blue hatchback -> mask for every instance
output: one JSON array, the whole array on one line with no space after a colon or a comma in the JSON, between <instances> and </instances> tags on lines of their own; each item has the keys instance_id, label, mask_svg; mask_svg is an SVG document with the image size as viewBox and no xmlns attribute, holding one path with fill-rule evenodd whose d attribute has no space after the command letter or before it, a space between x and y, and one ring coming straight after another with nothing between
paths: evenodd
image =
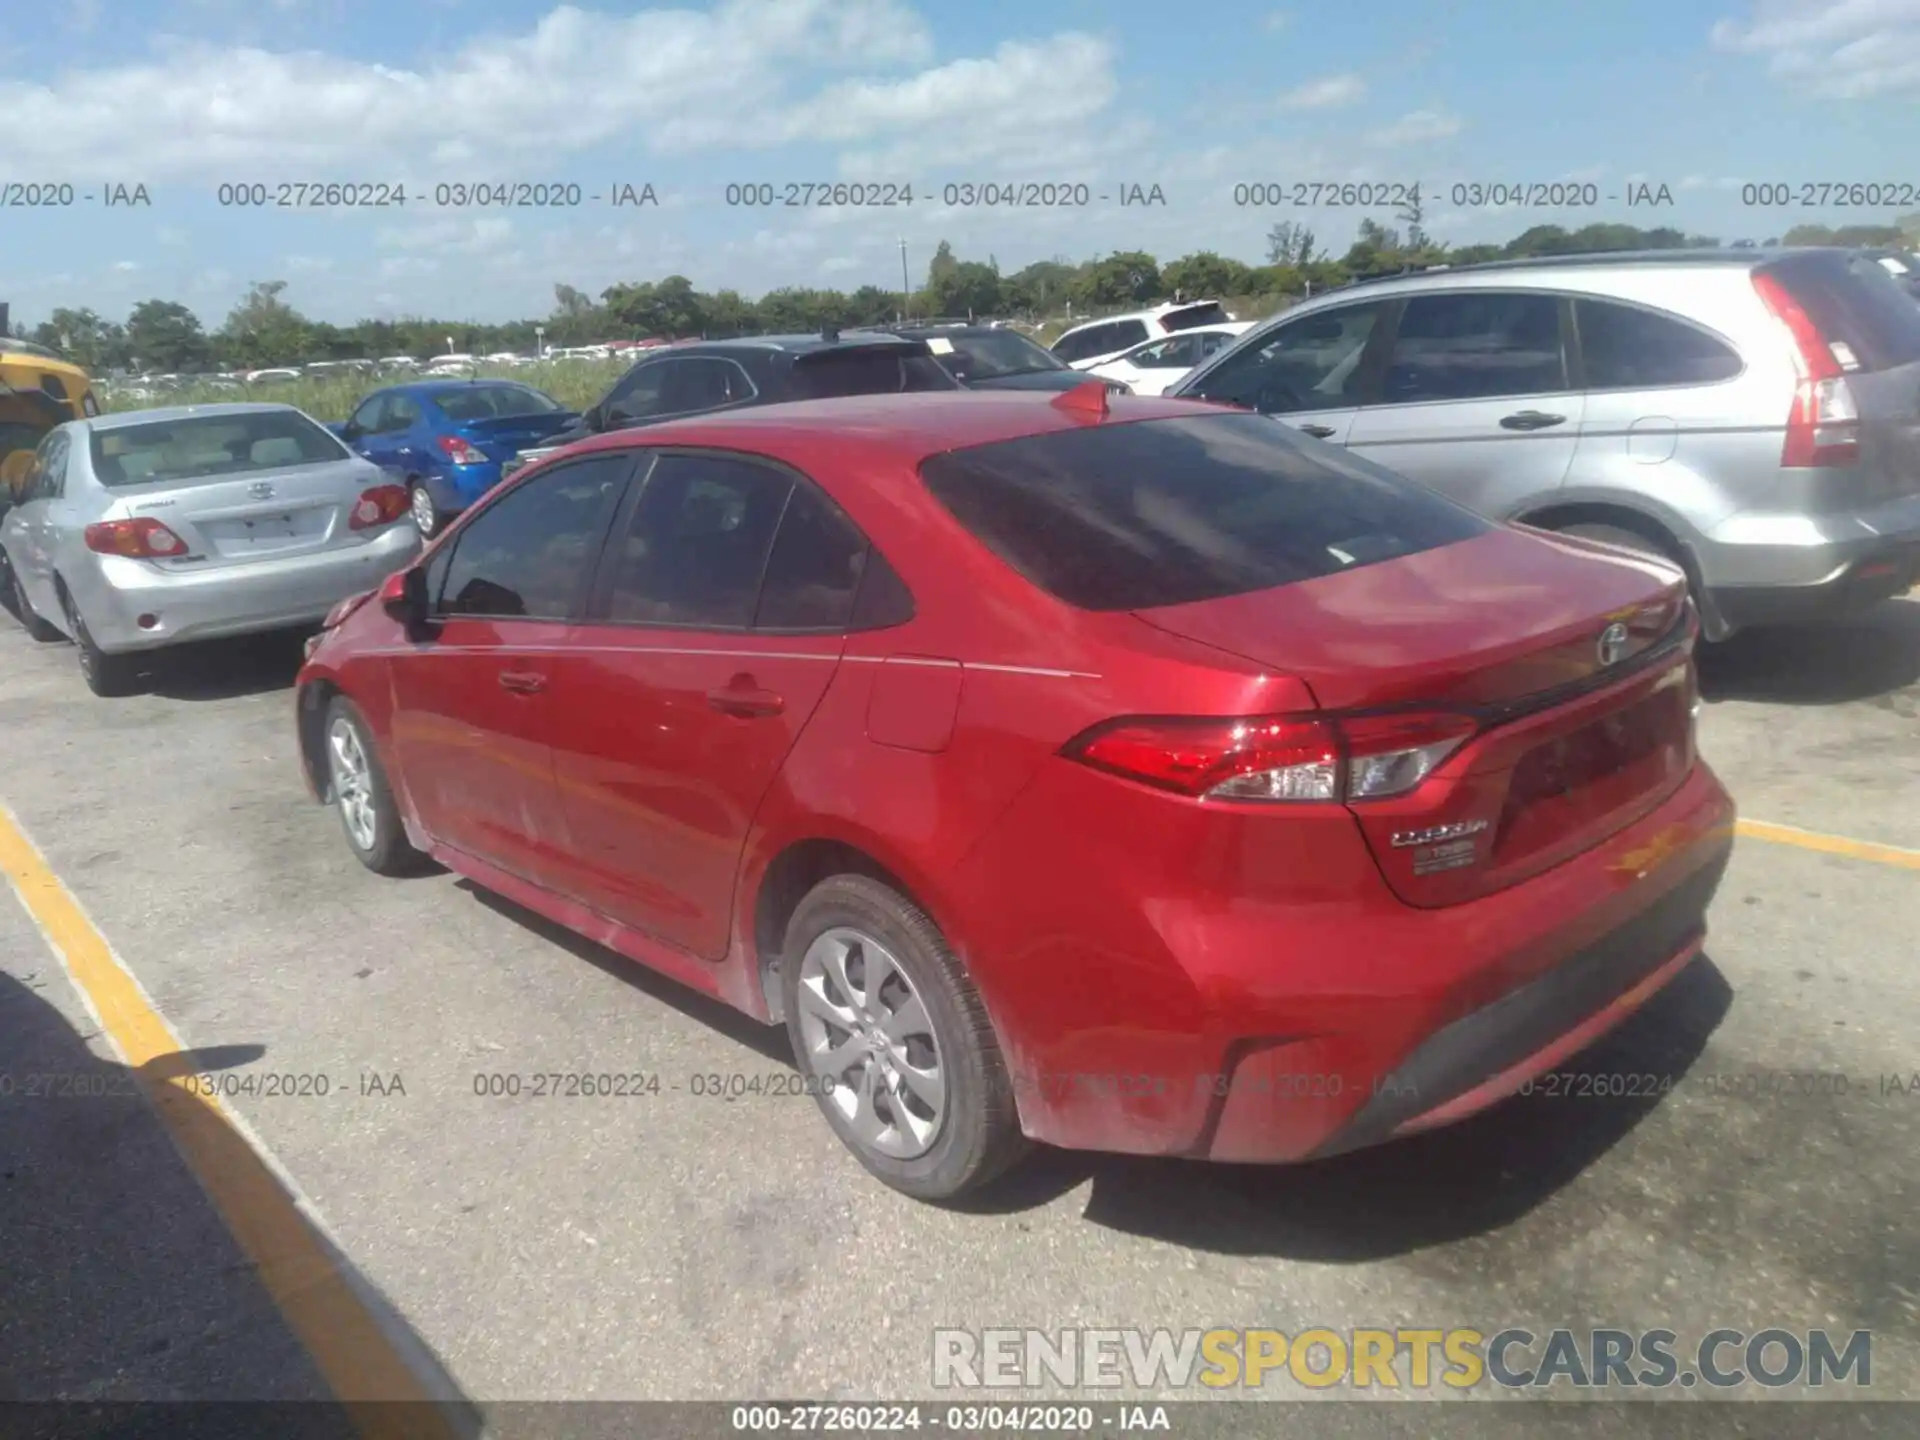
<instances>
[{"instance_id":1,"label":"blue hatchback","mask_svg":"<svg viewBox=\"0 0 1920 1440\"><path fill-rule=\"evenodd\" d=\"M540 390L511 380L475 378L419 381L381 389L365 396L346 423L329 427L355 451L403 478L409 489L413 519L423 535L434 535L452 518L501 481L501 462L567 428L579 417Z\"/></svg>"}]
</instances>

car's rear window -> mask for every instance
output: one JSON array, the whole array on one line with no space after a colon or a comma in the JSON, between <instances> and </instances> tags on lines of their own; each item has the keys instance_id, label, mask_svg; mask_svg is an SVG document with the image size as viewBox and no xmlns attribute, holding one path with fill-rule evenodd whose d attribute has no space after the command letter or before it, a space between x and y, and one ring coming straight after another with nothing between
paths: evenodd
<instances>
[{"instance_id":1,"label":"car's rear window","mask_svg":"<svg viewBox=\"0 0 1920 1440\"><path fill-rule=\"evenodd\" d=\"M433 397L439 407L448 417L457 421L474 421L554 412L560 408L556 402L540 392L519 385L478 384L461 389L441 392Z\"/></svg>"},{"instance_id":2,"label":"car's rear window","mask_svg":"<svg viewBox=\"0 0 1920 1440\"><path fill-rule=\"evenodd\" d=\"M195 478L217 478L350 459L350 452L324 429L294 410L202 416L97 429L91 434L90 449L94 473L101 483L112 488Z\"/></svg>"},{"instance_id":3,"label":"car's rear window","mask_svg":"<svg viewBox=\"0 0 1920 1440\"><path fill-rule=\"evenodd\" d=\"M1835 249L1789 256L1767 267L1808 314L1829 344L1837 342L1849 349L1863 371L1879 371L1920 361L1920 311L1909 293L1877 261L1867 255Z\"/></svg>"},{"instance_id":4,"label":"car's rear window","mask_svg":"<svg viewBox=\"0 0 1920 1440\"><path fill-rule=\"evenodd\" d=\"M1178 331L1206 325L1231 324L1232 318L1218 302L1205 302L1166 312L1161 316L1160 323L1165 331Z\"/></svg>"},{"instance_id":5,"label":"car's rear window","mask_svg":"<svg viewBox=\"0 0 1920 1440\"><path fill-rule=\"evenodd\" d=\"M1023 576L1067 604L1094 611L1127 610L1188 603L1313 579L1472 538L1491 528L1491 522L1388 470L1334 448L1308 445L1276 421L1253 415L1219 415L1104 425L1006 441L931 457L920 466L923 482L960 523Z\"/></svg>"},{"instance_id":6,"label":"car's rear window","mask_svg":"<svg viewBox=\"0 0 1920 1440\"><path fill-rule=\"evenodd\" d=\"M822 350L795 357L792 380L799 398L818 399L875 394L955 390L959 385L924 347L889 346L866 348L845 348Z\"/></svg>"}]
</instances>

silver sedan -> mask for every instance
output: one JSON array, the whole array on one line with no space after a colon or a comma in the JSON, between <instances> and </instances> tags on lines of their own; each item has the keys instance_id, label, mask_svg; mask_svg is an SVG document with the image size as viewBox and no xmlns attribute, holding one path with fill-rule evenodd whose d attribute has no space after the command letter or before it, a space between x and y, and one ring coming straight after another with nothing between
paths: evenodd
<instances>
[{"instance_id":1,"label":"silver sedan","mask_svg":"<svg viewBox=\"0 0 1920 1440\"><path fill-rule=\"evenodd\" d=\"M73 639L86 681L97 694L121 693L135 682L143 654L173 644L318 623L339 600L376 586L419 554L423 543L410 518L407 493L380 468L355 454L303 412L284 404L220 404L112 414L65 423L44 437L18 503L0 521L0 555L17 615L36 639Z\"/></svg>"}]
</instances>

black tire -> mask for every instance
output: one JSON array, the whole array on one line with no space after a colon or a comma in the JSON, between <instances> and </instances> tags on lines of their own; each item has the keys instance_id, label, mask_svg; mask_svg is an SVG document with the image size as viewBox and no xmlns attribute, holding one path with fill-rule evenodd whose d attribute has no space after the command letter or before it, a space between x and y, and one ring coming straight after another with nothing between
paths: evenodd
<instances>
[{"instance_id":1,"label":"black tire","mask_svg":"<svg viewBox=\"0 0 1920 1440\"><path fill-rule=\"evenodd\" d=\"M1559 533L1605 542L1677 564L1681 563L1678 556L1667 546L1642 533L1624 527L1595 522L1584 522L1558 527Z\"/></svg>"},{"instance_id":2,"label":"black tire","mask_svg":"<svg viewBox=\"0 0 1920 1440\"><path fill-rule=\"evenodd\" d=\"M416 526L423 538L431 538L443 529L447 519L434 499L429 488L417 479L409 482L409 507ZM423 500L426 513L424 521L421 513Z\"/></svg>"},{"instance_id":3,"label":"black tire","mask_svg":"<svg viewBox=\"0 0 1920 1440\"><path fill-rule=\"evenodd\" d=\"M364 715L345 695L335 695L327 707L321 735L331 805L339 817L350 849L364 866L378 874L395 877L417 874L428 866L428 858L408 841L400 813ZM350 727L365 764L366 799L372 822L372 839L365 843L348 817L348 805L343 801L333 748L336 726Z\"/></svg>"},{"instance_id":4,"label":"black tire","mask_svg":"<svg viewBox=\"0 0 1920 1440\"><path fill-rule=\"evenodd\" d=\"M809 1083L830 1126L869 1171L892 1188L924 1201L947 1201L985 1185L1013 1165L1029 1148L1021 1131L1007 1068L983 1003L937 926L923 910L888 885L861 874L838 874L820 883L801 900L787 927L780 968L785 1012L797 1064ZM944 1116L929 1148L912 1158L895 1158L866 1144L820 1086L802 1026L802 962L813 942L838 927L860 932L883 944L923 1002L948 1086Z\"/></svg>"},{"instance_id":5,"label":"black tire","mask_svg":"<svg viewBox=\"0 0 1920 1440\"><path fill-rule=\"evenodd\" d=\"M61 586L60 595L77 653L82 675L92 693L103 698L124 696L137 688L141 672L139 655L129 654L110 654L101 650L93 640L70 594Z\"/></svg>"},{"instance_id":6,"label":"black tire","mask_svg":"<svg viewBox=\"0 0 1920 1440\"><path fill-rule=\"evenodd\" d=\"M12 604L19 621L29 636L37 642L50 643L65 638L59 629L39 616L28 600L17 574L8 562L6 566L6 578L9 585Z\"/></svg>"}]
</instances>

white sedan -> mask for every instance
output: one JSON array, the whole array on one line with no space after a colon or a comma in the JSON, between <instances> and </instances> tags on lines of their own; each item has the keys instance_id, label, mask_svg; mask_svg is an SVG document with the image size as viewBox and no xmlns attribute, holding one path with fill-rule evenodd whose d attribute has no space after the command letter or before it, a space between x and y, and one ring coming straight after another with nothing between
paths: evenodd
<instances>
[{"instance_id":1,"label":"white sedan","mask_svg":"<svg viewBox=\"0 0 1920 1440\"><path fill-rule=\"evenodd\" d=\"M1126 383L1137 395L1160 395L1192 369L1253 327L1250 321L1198 327L1138 345L1115 358L1089 368L1090 374Z\"/></svg>"}]
</instances>

